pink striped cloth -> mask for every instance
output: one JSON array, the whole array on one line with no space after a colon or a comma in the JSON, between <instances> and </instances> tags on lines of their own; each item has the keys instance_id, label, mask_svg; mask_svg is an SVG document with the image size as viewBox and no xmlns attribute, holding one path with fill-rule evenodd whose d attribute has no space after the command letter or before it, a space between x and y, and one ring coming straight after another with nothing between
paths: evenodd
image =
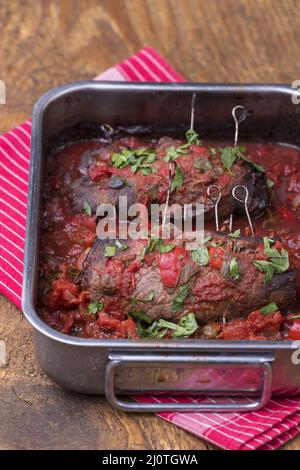
<instances>
[{"instance_id":1,"label":"pink striped cloth","mask_svg":"<svg viewBox=\"0 0 300 470\"><path fill-rule=\"evenodd\" d=\"M17 307L21 308L21 297L25 228L27 199L31 128L31 121L28 120L0 137L0 292L13 302ZM159 413L162 418L222 448L235 450L276 449L300 433L300 398L296 397L272 399L265 408L257 412L235 413ZM145 48L118 65L97 76L96 80L140 81L165 82L181 82L185 79L179 74L151 48ZM215 402L219 398L195 397L140 396L135 399L143 403L182 402L192 403L207 400ZM228 402L233 402L234 398L227 398Z\"/></svg>"}]
</instances>

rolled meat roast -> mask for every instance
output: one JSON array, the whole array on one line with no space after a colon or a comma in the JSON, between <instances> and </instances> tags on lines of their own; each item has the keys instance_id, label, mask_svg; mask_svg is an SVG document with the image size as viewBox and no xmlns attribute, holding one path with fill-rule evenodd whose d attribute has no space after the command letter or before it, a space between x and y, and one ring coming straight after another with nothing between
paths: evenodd
<instances>
[{"instance_id":1,"label":"rolled meat roast","mask_svg":"<svg viewBox=\"0 0 300 470\"><path fill-rule=\"evenodd\" d=\"M132 315L136 318L146 316L152 320L164 319L176 322L188 312L194 312L198 324L225 319L227 321L237 317L242 317L274 301L280 310L288 308L295 300L296 292L296 272L288 261L282 272L276 272L268 279L265 272L260 270L261 265L265 266L271 262L266 254L263 241L255 238L236 239L215 235L199 250L191 251L185 250L184 243L173 240L168 242L164 241L126 240L116 242L96 239L85 261L81 280L82 288L87 290L92 301L101 301L106 311L120 318L125 315ZM288 256L280 242L276 242L273 249L281 257Z\"/></svg>"},{"instance_id":2,"label":"rolled meat roast","mask_svg":"<svg viewBox=\"0 0 300 470\"><path fill-rule=\"evenodd\" d=\"M244 158L243 152L230 147L223 149L213 149L200 143L192 144L178 152L185 144L181 141L175 140L169 137L164 137L157 141L146 142L133 138L125 138L98 149L88 151L82 156L80 170L82 174L72 185L70 195L74 209L78 211L82 210L83 204L87 202L94 213L100 204L110 204L118 206L119 196L127 196L128 206L134 203L141 203L148 206L152 203L165 203L169 184L169 160L173 158L176 164L174 183L169 201L170 205L175 204L204 204L207 221L214 217L213 205L207 194L207 187L213 184L220 187L222 196L219 206L219 216L223 219L233 212L237 214L243 208L232 196L232 188L237 185L245 185L249 192L248 208L252 217L259 217L269 205L269 192L265 175L261 167Z\"/></svg>"}]
</instances>

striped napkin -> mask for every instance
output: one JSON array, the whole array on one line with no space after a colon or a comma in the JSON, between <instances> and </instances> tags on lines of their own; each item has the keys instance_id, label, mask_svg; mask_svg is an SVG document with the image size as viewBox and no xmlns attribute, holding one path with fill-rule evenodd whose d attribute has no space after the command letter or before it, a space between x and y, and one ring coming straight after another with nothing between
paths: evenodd
<instances>
[{"instance_id":1,"label":"striped napkin","mask_svg":"<svg viewBox=\"0 0 300 470\"><path fill-rule=\"evenodd\" d=\"M31 127L31 121L29 120L0 137L0 291L19 308L21 307L21 296L25 229L28 183ZM276 449L300 433L300 397L281 398L272 399L265 408L257 412L235 413L159 413L160 417L224 449L233 450ZM97 80L168 82L184 82L184 78L179 74L151 48L145 48L118 65L97 76ZM144 403L182 402L189 403L200 402L207 399L215 403L219 398L176 397L139 396L134 398L139 402ZM228 402L234 402L234 398L227 398Z\"/></svg>"}]
</instances>

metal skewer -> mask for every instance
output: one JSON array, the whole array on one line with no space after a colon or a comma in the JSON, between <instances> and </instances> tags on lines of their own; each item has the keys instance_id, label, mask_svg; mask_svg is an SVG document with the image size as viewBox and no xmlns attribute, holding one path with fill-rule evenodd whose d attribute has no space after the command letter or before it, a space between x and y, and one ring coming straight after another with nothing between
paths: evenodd
<instances>
[{"instance_id":1,"label":"metal skewer","mask_svg":"<svg viewBox=\"0 0 300 470\"><path fill-rule=\"evenodd\" d=\"M101 138L101 141L108 143L112 143L112 138L114 131L113 127L111 125L107 124L102 124L100 128L104 135L104 138Z\"/></svg>"},{"instance_id":2,"label":"metal skewer","mask_svg":"<svg viewBox=\"0 0 300 470\"><path fill-rule=\"evenodd\" d=\"M251 233L253 237L255 234L248 208L248 206L249 192L247 187L243 185L236 185L232 190L232 194L233 198L244 205L244 207ZM243 190L244 192L244 199L240 198L237 194L237 190ZM232 213L231 216L231 221L230 232L232 232Z\"/></svg>"},{"instance_id":3,"label":"metal skewer","mask_svg":"<svg viewBox=\"0 0 300 470\"><path fill-rule=\"evenodd\" d=\"M241 105L236 105L232 110L232 116L234 120L235 124L234 146L235 147L237 147L238 143L239 133L239 124L244 121L247 117L248 114L245 108ZM231 214L230 217L229 224L229 228L230 232L232 231L233 219L233 214ZM240 111L239 115L237 117L237 111Z\"/></svg>"},{"instance_id":4,"label":"metal skewer","mask_svg":"<svg viewBox=\"0 0 300 470\"><path fill-rule=\"evenodd\" d=\"M194 130L194 121L195 105L196 97L196 93L193 93L191 103L191 111L190 128L192 130Z\"/></svg>"},{"instance_id":5,"label":"metal skewer","mask_svg":"<svg viewBox=\"0 0 300 470\"><path fill-rule=\"evenodd\" d=\"M234 120L235 124L235 130L234 143L234 147L237 147L238 141L239 128L239 124L244 121L247 117L248 114L246 110L243 106L240 105L236 105L232 110L232 116ZM241 111L238 117L237 114L236 114L239 109Z\"/></svg>"},{"instance_id":6,"label":"metal skewer","mask_svg":"<svg viewBox=\"0 0 300 470\"><path fill-rule=\"evenodd\" d=\"M165 225L166 219L169 203L169 201L171 190L172 181L175 173L176 166L176 162L175 161L169 163L168 172L168 176L169 182L166 200L163 218L162 225Z\"/></svg>"},{"instance_id":7,"label":"metal skewer","mask_svg":"<svg viewBox=\"0 0 300 470\"><path fill-rule=\"evenodd\" d=\"M166 200L163 218L162 225L165 225L167 212L168 209L171 190L172 180L174 176L176 168L176 162L174 161L169 163L168 172L168 176L169 182ZM191 103L191 110L190 125L190 129L194 131L194 117L195 109L196 93L193 93Z\"/></svg>"},{"instance_id":8,"label":"metal skewer","mask_svg":"<svg viewBox=\"0 0 300 470\"><path fill-rule=\"evenodd\" d=\"M210 185L207 189L207 195L212 202L214 206L215 216L215 220L216 232L220 231L219 230L219 226L218 209L218 205L220 201L221 197L221 190L219 186L215 185ZM214 191L214 195L213 193Z\"/></svg>"}]
</instances>

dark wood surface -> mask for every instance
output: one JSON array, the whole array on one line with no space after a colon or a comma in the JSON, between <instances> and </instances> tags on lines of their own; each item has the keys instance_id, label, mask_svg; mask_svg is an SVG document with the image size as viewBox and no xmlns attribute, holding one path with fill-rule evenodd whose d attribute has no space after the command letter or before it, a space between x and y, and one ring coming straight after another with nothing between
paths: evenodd
<instances>
[{"instance_id":1,"label":"dark wood surface","mask_svg":"<svg viewBox=\"0 0 300 470\"><path fill-rule=\"evenodd\" d=\"M300 78L299 46L300 42L300 27L299 4L292 0L89 0L42 1L0 0L0 79L7 83L7 104L0 107L0 133L29 118L33 104L40 95L51 87L73 80L90 78L146 45L154 47L179 71L192 81L290 82ZM102 398L90 398L67 393L55 385L41 372L34 358L31 329L19 311L5 299L0 298L0 339L6 339L8 354L8 365L0 370L0 449L128 449L214 449L211 445L152 415L128 415L112 410ZM286 445L283 449L300 449L299 437Z\"/></svg>"}]
</instances>

